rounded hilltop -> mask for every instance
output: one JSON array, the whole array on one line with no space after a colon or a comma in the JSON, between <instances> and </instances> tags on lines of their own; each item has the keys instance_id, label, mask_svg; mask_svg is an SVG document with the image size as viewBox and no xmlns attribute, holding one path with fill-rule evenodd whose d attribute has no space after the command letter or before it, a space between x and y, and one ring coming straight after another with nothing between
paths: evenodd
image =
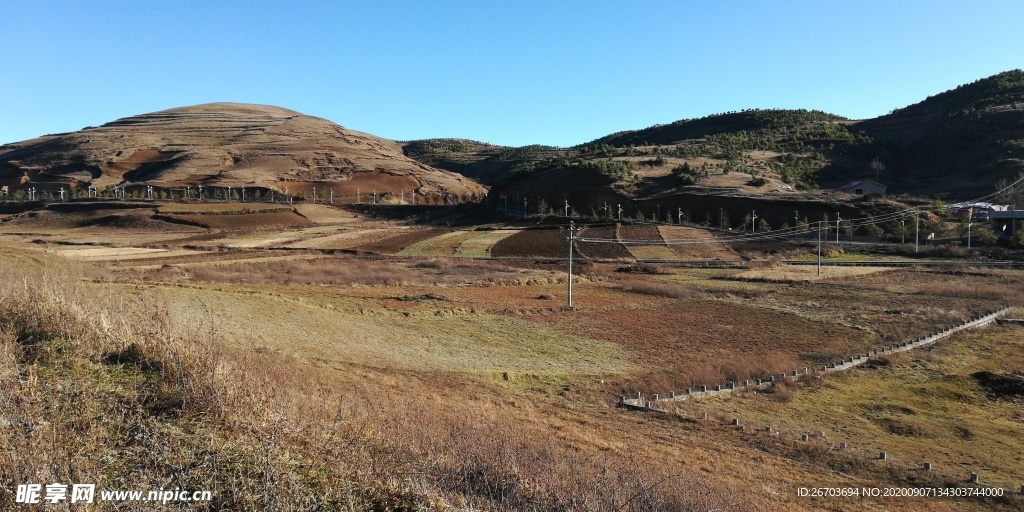
<instances>
[{"instance_id":1,"label":"rounded hilltop","mask_svg":"<svg viewBox=\"0 0 1024 512\"><path fill-rule=\"evenodd\" d=\"M212 103L171 109L119 119L97 127L87 127L77 132L47 135L26 141L0 146L0 184L13 188L32 186L43 189L94 187L103 190L118 187L147 186L174 188L201 185L205 187L252 187L308 195L315 188L332 190L335 196L353 195L359 191L397 196L414 190L423 197L440 201L447 197L478 197L486 192L485 187L466 177L417 162L404 156L399 143L342 127L330 121L276 106L233 103Z\"/></svg>"}]
</instances>

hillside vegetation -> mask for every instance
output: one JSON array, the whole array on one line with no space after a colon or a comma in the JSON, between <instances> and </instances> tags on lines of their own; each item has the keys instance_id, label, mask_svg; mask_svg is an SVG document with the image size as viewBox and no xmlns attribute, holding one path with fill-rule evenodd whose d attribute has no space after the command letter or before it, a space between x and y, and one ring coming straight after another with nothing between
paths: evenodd
<instances>
[{"instance_id":1,"label":"hillside vegetation","mask_svg":"<svg viewBox=\"0 0 1024 512\"><path fill-rule=\"evenodd\" d=\"M615 133L571 148L536 146L509 148L453 139L438 139L412 142L403 147L407 155L429 164L462 173L491 185L504 184L511 193L533 188L529 176L549 170L557 175L544 177L544 187L559 186L559 196L572 195L576 174L567 171L597 160L629 160L639 163L661 158L656 168L637 175L624 173L607 187L619 186L616 193L626 199L641 200L663 194L674 185L708 185L715 188L728 181L717 177L734 171L778 181L792 187L809 191L832 188L859 179L872 179L888 185L890 193L938 195L964 199L988 194L997 180L1013 176L1024 168L1024 71L1014 70L976 81L875 119L855 121L821 111L749 109ZM665 178L670 170L684 164L697 171L679 182ZM734 184L725 187L734 192L753 193Z\"/></svg>"}]
</instances>

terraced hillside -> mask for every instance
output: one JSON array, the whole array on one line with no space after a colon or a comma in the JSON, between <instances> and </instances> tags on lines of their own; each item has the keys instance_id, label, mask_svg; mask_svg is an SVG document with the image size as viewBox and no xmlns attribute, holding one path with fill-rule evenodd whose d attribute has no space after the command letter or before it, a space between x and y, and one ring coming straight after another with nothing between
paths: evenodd
<instances>
[{"instance_id":1,"label":"terraced hillside","mask_svg":"<svg viewBox=\"0 0 1024 512\"><path fill-rule=\"evenodd\" d=\"M188 193L198 194L198 185L211 189L244 188L312 197L316 187L320 198L355 201L357 193L375 194L380 202L398 202L403 194L410 201L414 190L422 202L455 202L483 196L486 188L460 175L440 170L405 157L397 143L342 127L329 121L278 107L229 103L213 103L133 116L72 133L48 135L31 140L0 146L0 185L7 185L14 193L33 187L45 191L63 187L83 196L91 186L103 191L116 187L158 187L160 193L192 187Z\"/></svg>"}]
</instances>

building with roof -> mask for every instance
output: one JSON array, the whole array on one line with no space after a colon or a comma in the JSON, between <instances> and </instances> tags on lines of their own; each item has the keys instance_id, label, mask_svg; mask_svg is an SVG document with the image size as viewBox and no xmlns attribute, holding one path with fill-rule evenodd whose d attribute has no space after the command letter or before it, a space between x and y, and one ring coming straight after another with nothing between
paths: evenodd
<instances>
[{"instance_id":1,"label":"building with roof","mask_svg":"<svg viewBox=\"0 0 1024 512\"><path fill-rule=\"evenodd\" d=\"M870 196L868 195L884 196L886 189L885 185L869 180L858 180L838 188L837 191L852 195Z\"/></svg>"}]
</instances>

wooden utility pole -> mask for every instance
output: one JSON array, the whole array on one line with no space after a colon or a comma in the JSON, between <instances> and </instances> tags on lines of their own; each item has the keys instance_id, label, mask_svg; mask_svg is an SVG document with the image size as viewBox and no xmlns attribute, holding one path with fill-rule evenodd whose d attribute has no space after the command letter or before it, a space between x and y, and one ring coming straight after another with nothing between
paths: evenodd
<instances>
[{"instance_id":1,"label":"wooden utility pole","mask_svg":"<svg viewBox=\"0 0 1024 512\"><path fill-rule=\"evenodd\" d=\"M573 277L572 271L573 257L573 244L576 238L575 235L577 229L573 221L570 221L568 241L568 251L569 256L568 261L567 300L567 304L570 310L575 309L573 303L572 287Z\"/></svg>"},{"instance_id":2,"label":"wooden utility pole","mask_svg":"<svg viewBox=\"0 0 1024 512\"><path fill-rule=\"evenodd\" d=\"M919 218L919 210L915 207L915 253L919 252L919 223L920 225Z\"/></svg>"},{"instance_id":3,"label":"wooden utility pole","mask_svg":"<svg viewBox=\"0 0 1024 512\"><path fill-rule=\"evenodd\" d=\"M822 222L819 220L818 233L817 261L817 275L821 276L821 251L822 229Z\"/></svg>"}]
</instances>

